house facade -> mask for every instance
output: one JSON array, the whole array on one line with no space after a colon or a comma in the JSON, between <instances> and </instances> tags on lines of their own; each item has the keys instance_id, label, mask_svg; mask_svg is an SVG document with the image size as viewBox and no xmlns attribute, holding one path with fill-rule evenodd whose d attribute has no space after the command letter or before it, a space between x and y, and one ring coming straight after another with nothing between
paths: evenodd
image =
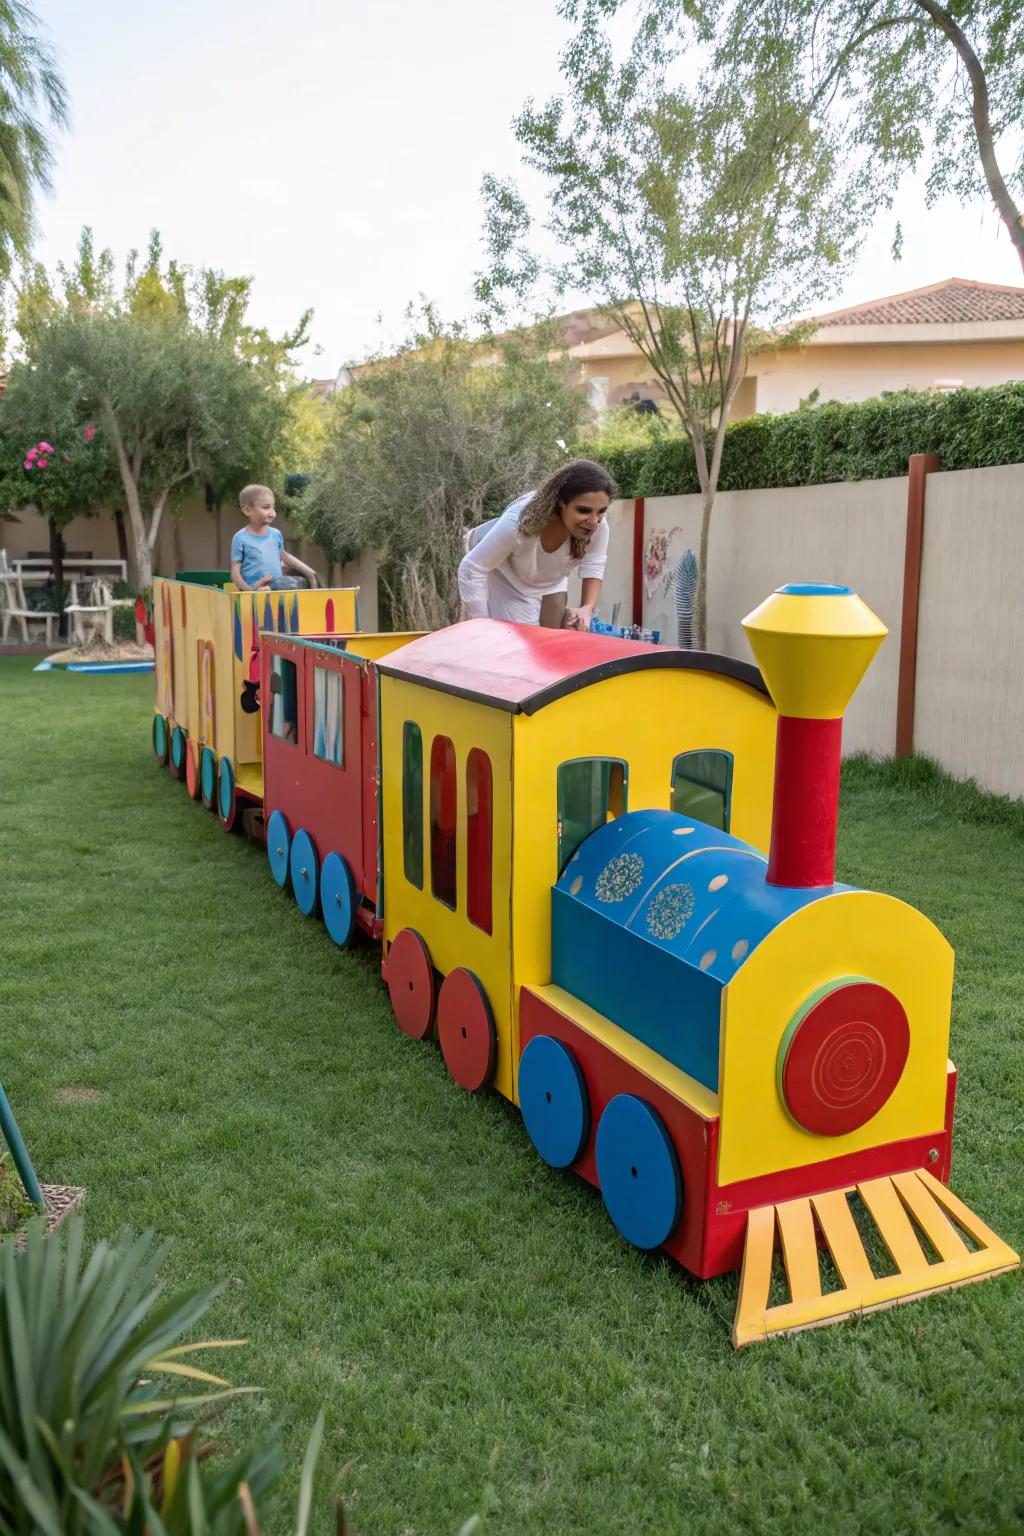
<instances>
[{"instance_id":1,"label":"house facade","mask_svg":"<svg viewBox=\"0 0 1024 1536\"><path fill-rule=\"evenodd\" d=\"M815 331L799 346L767 349L752 355L731 412L734 420L760 412L781 413L793 410L816 392L818 401L856 402L903 389L942 392L1024 379L1024 289L954 278L814 317ZM591 334L567 335L568 353L595 409L620 404L636 396L662 403L665 393L635 345L607 320L592 316ZM571 316L568 321L581 330L586 316Z\"/></svg>"}]
</instances>

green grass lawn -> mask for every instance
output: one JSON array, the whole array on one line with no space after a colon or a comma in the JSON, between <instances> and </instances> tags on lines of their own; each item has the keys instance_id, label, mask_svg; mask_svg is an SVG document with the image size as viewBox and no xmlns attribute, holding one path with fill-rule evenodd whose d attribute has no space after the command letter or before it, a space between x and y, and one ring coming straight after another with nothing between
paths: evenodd
<instances>
[{"instance_id":1,"label":"green grass lawn","mask_svg":"<svg viewBox=\"0 0 1024 1536\"><path fill-rule=\"evenodd\" d=\"M324 1497L338 1474L356 1533L453 1533L476 1512L489 1532L881 1533L1007 1532L1024 1528L1024 1276L1018 1273L835 1327L732 1352L736 1277L702 1284L626 1248L593 1192L540 1163L514 1110L496 1097L471 1098L450 1083L437 1048L405 1039L391 1018L374 949L341 954L271 881L261 849L224 831L149 755L151 678L34 674L27 660L0 660L0 1042L0 1071L42 1180L86 1185L90 1236L149 1226L175 1239L168 1278L175 1283L229 1281L203 1332L252 1341L230 1361L235 1378L264 1387L221 1421L234 1442L282 1419L297 1478L303 1443L321 1404L327 1407ZM924 764L854 765L845 774L840 853L841 877L901 895L939 923L959 954L951 1052L961 1072L953 1188L1016 1249L1024 1243L1024 812L941 780ZM275 1530L287 1530L289 1496Z\"/></svg>"}]
</instances>

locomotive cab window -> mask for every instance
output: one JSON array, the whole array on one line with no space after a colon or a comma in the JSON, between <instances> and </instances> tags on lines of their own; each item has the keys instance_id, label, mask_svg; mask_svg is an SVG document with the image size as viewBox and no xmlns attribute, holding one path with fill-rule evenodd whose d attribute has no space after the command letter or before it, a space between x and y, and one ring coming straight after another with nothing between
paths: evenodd
<instances>
[{"instance_id":1,"label":"locomotive cab window","mask_svg":"<svg viewBox=\"0 0 1024 1536\"><path fill-rule=\"evenodd\" d=\"M430 835L431 889L435 898L454 910L457 904L456 848L457 802L456 762L454 744L446 736L436 736L432 742L430 769Z\"/></svg>"},{"instance_id":2,"label":"locomotive cab window","mask_svg":"<svg viewBox=\"0 0 1024 1536\"><path fill-rule=\"evenodd\" d=\"M313 751L315 757L340 767L344 767L344 679L340 672L316 665L314 672Z\"/></svg>"},{"instance_id":3,"label":"locomotive cab window","mask_svg":"<svg viewBox=\"0 0 1024 1536\"><path fill-rule=\"evenodd\" d=\"M405 878L420 890L423 885L423 762L422 737L419 725L406 720L403 729L403 857Z\"/></svg>"},{"instance_id":4,"label":"locomotive cab window","mask_svg":"<svg viewBox=\"0 0 1024 1536\"><path fill-rule=\"evenodd\" d=\"M628 778L625 762L615 759L591 758L570 761L559 765L557 783L558 840L558 870L561 875L578 846L598 827L623 814L627 810Z\"/></svg>"},{"instance_id":5,"label":"locomotive cab window","mask_svg":"<svg viewBox=\"0 0 1024 1536\"><path fill-rule=\"evenodd\" d=\"M296 664L285 657L275 654L271 657L271 666L269 683L271 698L269 728L270 733L278 739L296 744L298 737L298 697Z\"/></svg>"},{"instance_id":6,"label":"locomotive cab window","mask_svg":"<svg viewBox=\"0 0 1024 1536\"><path fill-rule=\"evenodd\" d=\"M730 822L733 757L731 753L718 750L699 750L683 753L676 757L673 764L671 787L671 809L677 813L725 832L729 831Z\"/></svg>"},{"instance_id":7,"label":"locomotive cab window","mask_svg":"<svg viewBox=\"0 0 1024 1536\"><path fill-rule=\"evenodd\" d=\"M492 862L493 780L490 759L484 751L474 748L469 753L466 771L467 838L467 913L470 922L487 934L492 933Z\"/></svg>"}]
</instances>

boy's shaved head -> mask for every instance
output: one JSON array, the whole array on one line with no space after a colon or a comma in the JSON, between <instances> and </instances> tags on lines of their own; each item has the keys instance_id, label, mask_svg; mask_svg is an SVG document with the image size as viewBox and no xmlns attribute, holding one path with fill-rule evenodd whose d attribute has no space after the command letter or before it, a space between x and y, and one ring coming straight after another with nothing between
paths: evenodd
<instances>
[{"instance_id":1,"label":"boy's shaved head","mask_svg":"<svg viewBox=\"0 0 1024 1536\"><path fill-rule=\"evenodd\" d=\"M244 511L249 507L256 506L265 498L273 499L273 493L268 486L257 484L251 484L242 489L239 495L240 508Z\"/></svg>"}]
</instances>

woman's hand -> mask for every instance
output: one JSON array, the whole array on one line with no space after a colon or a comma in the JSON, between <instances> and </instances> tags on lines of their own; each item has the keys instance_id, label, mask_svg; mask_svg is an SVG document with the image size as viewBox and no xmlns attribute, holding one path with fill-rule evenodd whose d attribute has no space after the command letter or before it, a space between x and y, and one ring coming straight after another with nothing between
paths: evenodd
<instances>
[{"instance_id":1,"label":"woman's hand","mask_svg":"<svg viewBox=\"0 0 1024 1536\"><path fill-rule=\"evenodd\" d=\"M593 615L593 608L588 606L581 606L576 608L567 609L563 618L562 627L582 631L588 631Z\"/></svg>"}]
</instances>

